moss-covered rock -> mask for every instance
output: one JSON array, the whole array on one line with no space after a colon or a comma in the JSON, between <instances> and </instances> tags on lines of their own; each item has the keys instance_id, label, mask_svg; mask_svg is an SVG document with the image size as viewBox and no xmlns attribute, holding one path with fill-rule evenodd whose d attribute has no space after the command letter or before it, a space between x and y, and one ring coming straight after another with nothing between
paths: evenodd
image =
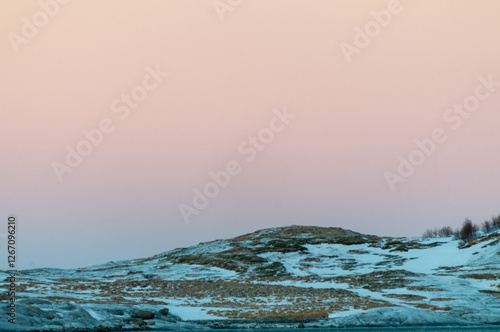
<instances>
[{"instance_id":1,"label":"moss-covered rock","mask_svg":"<svg viewBox=\"0 0 500 332\"><path fill-rule=\"evenodd\" d=\"M138 311L132 314L132 318L142 319L143 320L154 319L155 317L154 313L151 311L144 310L142 311Z\"/></svg>"}]
</instances>

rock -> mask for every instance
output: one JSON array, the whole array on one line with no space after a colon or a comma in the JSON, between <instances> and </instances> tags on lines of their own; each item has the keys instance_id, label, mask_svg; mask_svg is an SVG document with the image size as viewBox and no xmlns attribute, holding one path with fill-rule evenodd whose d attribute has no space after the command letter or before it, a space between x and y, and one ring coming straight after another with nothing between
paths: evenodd
<instances>
[{"instance_id":1,"label":"rock","mask_svg":"<svg viewBox=\"0 0 500 332\"><path fill-rule=\"evenodd\" d=\"M127 324L143 326L144 325L146 325L146 322L143 320L139 318L127 318L123 320L125 321L124 322L128 323Z\"/></svg>"},{"instance_id":2,"label":"rock","mask_svg":"<svg viewBox=\"0 0 500 332\"><path fill-rule=\"evenodd\" d=\"M165 308L158 311L159 315L157 318L168 322L175 323L178 321L182 321L179 316L175 315L170 312L168 308Z\"/></svg>"},{"instance_id":3,"label":"rock","mask_svg":"<svg viewBox=\"0 0 500 332\"><path fill-rule=\"evenodd\" d=\"M164 309L159 310L159 313L166 316L167 315L169 314L169 310L168 308L164 308Z\"/></svg>"},{"instance_id":4,"label":"rock","mask_svg":"<svg viewBox=\"0 0 500 332\"><path fill-rule=\"evenodd\" d=\"M134 331L135 330L139 330L140 328L140 326L136 324L136 325L133 326Z\"/></svg>"},{"instance_id":5,"label":"rock","mask_svg":"<svg viewBox=\"0 0 500 332\"><path fill-rule=\"evenodd\" d=\"M136 311L132 316L133 318L137 318L145 320L150 319L154 319L155 317L154 313L151 311Z\"/></svg>"},{"instance_id":6,"label":"rock","mask_svg":"<svg viewBox=\"0 0 500 332\"><path fill-rule=\"evenodd\" d=\"M109 313L114 315L123 316L124 314L124 310L120 309L108 309L108 311Z\"/></svg>"},{"instance_id":7,"label":"rock","mask_svg":"<svg viewBox=\"0 0 500 332\"><path fill-rule=\"evenodd\" d=\"M114 328L116 329L114 330L119 330L124 329L122 328L126 325L122 323L118 323L116 324L115 324Z\"/></svg>"},{"instance_id":8,"label":"rock","mask_svg":"<svg viewBox=\"0 0 500 332\"><path fill-rule=\"evenodd\" d=\"M29 317L37 317L48 320L52 320L57 317L56 316L56 311L54 310L44 310L34 306L29 306L31 307L26 307L26 308L22 313Z\"/></svg>"},{"instance_id":9,"label":"rock","mask_svg":"<svg viewBox=\"0 0 500 332\"><path fill-rule=\"evenodd\" d=\"M305 328L304 324L303 323L299 323L298 326L298 328Z\"/></svg>"}]
</instances>

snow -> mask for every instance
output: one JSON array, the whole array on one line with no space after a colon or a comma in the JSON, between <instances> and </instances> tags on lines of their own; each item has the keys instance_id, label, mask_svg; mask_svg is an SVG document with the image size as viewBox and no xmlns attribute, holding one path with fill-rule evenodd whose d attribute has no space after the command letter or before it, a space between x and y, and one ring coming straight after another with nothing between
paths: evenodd
<instances>
[{"instance_id":1,"label":"snow","mask_svg":"<svg viewBox=\"0 0 500 332\"><path fill-rule=\"evenodd\" d=\"M405 252L399 253L399 255L405 258L415 258L407 261L403 264L402 268L415 273L433 273L437 269L443 266L452 267L467 265L472 256L472 252L476 250L473 248L463 249L457 256L457 251L458 241L451 241L436 247L424 249L412 250Z\"/></svg>"},{"instance_id":2,"label":"snow","mask_svg":"<svg viewBox=\"0 0 500 332\"><path fill-rule=\"evenodd\" d=\"M500 267L500 248L498 244L490 245L495 239L484 241L468 248L458 249L459 242L450 237L437 239L400 239L404 242L413 241L424 245L440 243L434 246L406 251L396 251L367 243L350 245L336 244L306 244L304 252L267 252L257 255L269 261L281 263L292 278L283 277L272 280L253 278L247 275L209 265L176 264L168 260L169 256L213 254L235 249L231 241L219 240L165 253L151 258L120 261L97 265L82 269L41 269L21 271L16 279L32 282L31 286L17 296L31 298L66 297L88 301L80 306L95 320L105 322L110 316L100 305L90 302L105 291L99 287L83 289L71 288L67 291L64 287L68 281L63 282L58 279L75 279L74 286L87 282L102 285L125 281L156 279L168 281L205 280L239 280L243 282L320 289L346 289L361 297L390 302L398 307L363 310L345 306L348 310L329 313L329 318L340 324L360 324L371 319L381 321L395 319L405 322L412 321L459 322L498 322L500 307L497 297L479 292L485 290L498 290L499 281L477 278L464 278L465 274L491 273L499 275ZM185 320L218 320L224 317L208 314L209 310L218 311L235 310L240 303L241 298L225 298L224 306L213 307L219 301L209 296L197 298L189 297L182 298L160 297L149 294L159 290L151 284L146 287L130 286L125 287L128 296L121 294L125 299L137 303L137 307L155 309L165 302L171 313ZM384 272L390 270L403 270L419 274L406 278L416 280L408 286L422 286L422 289L408 288L404 285L380 290L360 285L355 287L343 282L335 281L334 277L365 275L377 271ZM287 298L274 296L258 298L269 307L287 305ZM442 307L449 306L454 309L445 313L413 308L416 303ZM410 300L387 297L391 294L423 296L424 300L415 300L412 305ZM256 233L261 243L272 239L262 236L273 233L277 229L270 229ZM0 270L0 286L5 287L8 274ZM239 243L249 246L256 240L251 238ZM145 305L140 302L146 298L157 305ZM62 307L50 303L56 311L62 313ZM447 301L432 301L437 298L447 298ZM296 237L307 238L308 234L300 234ZM429 287L440 289L430 291Z\"/></svg>"},{"instance_id":3,"label":"snow","mask_svg":"<svg viewBox=\"0 0 500 332\"><path fill-rule=\"evenodd\" d=\"M222 309L219 307L195 307L183 306L169 305L169 310L171 313L180 317L184 320L215 320L226 319L224 318L206 313L211 310L217 311Z\"/></svg>"},{"instance_id":4,"label":"snow","mask_svg":"<svg viewBox=\"0 0 500 332\"><path fill-rule=\"evenodd\" d=\"M185 248L181 250L179 250L179 254L182 253L182 255L194 255L204 253L216 253L226 251L233 249L232 245L228 242L224 240L218 240L211 242L198 244L189 248Z\"/></svg>"},{"instance_id":5,"label":"snow","mask_svg":"<svg viewBox=\"0 0 500 332\"><path fill-rule=\"evenodd\" d=\"M221 268L215 267L208 267L203 265L187 264L171 264L166 267L161 269L156 268L147 270L146 272L154 274L164 280L184 280L211 279L227 279L236 278L238 274L234 271L226 270Z\"/></svg>"},{"instance_id":6,"label":"snow","mask_svg":"<svg viewBox=\"0 0 500 332\"><path fill-rule=\"evenodd\" d=\"M339 244L320 244L318 245L305 245L309 253L308 258L313 257L322 259L319 263L309 262L305 264L301 264L306 257L298 253L282 253L272 252L259 255L260 257L283 264L287 271L293 275L300 276L308 276L315 275L321 277L343 276L350 275L354 273L361 274L373 272L375 264L388 259L382 255L388 255L387 250L369 247L369 244L352 245L348 246ZM368 252L365 254L357 254L356 251L363 252Z\"/></svg>"},{"instance_id":7,"label":"snow","mask_svg":"<svg viewBox=\"0 0 500 332\"><path fill-rule=\"evenodd\" d=\"M273 285L290 286L307 288L324 289L334 288L337 289L349 289L349 285L347 283L325 282L309 282L301 281L287 280L282 281L268 281L264 282L260 281L252 281L252 283Z\"/></svg>"},{"instance_id":8,"label":"snow","mask_svg":"<svg viewBox=\"0 0 500 332\"><path fill-rule=\"evenodd\" d=\"M87 306L86 311L90 314L92 318L99 320L103 318L101 315L97 314L94 310Z\"/></svg>"},{"instance_id":9,"label":"snow","mask_svg":"<svg viewBox=\"0 0 500 332\"><path fill-rule=\"evenodd\" d=\"M349 316L354 315L362 314L366 312L365 310L361 309L349 309L351 310L339 311L329 314L329 318L337 318Z\"/></svg>"}]
</instances>

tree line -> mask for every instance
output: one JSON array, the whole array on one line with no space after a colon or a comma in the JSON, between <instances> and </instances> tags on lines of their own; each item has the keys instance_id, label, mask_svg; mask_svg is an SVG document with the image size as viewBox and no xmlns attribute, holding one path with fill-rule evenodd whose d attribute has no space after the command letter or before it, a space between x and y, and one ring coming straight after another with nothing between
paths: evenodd
<instances>
[{"instance_id":1,"label":"tree line","mask_svg":"<svg viewBox=\"0 0 500 332\"><path fill-rule=\"evenodd\" d=\"M428 229L423 233L422 238L429 238L444 237L453 236L464 243L468 243L472 241L478 237L479 230L486 234L488 234L500 229L500 215L495 217L490 220L485 221L479 226L475 224L468 218L464 221L459 229L453 230L451 227L447 226L440 228L432 229Z\"/></svg>"}]
</instances>

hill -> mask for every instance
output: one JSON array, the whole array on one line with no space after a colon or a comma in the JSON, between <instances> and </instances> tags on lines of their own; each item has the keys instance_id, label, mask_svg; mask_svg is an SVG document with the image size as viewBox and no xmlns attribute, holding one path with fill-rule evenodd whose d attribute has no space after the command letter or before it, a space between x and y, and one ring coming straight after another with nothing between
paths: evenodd
<instances>
[{"instance_id":1,"label":"hill","mask_svg":"<svg viewBox=\"0 0 500 332\"><path fill-rule=\"evenodd\" d=\"M366 235L343 229L306 226L290 226L263 230L226 240L218 240L167 252L148 258L109 263L81 269L41 269L20 271L16 278L16 325L0 322L0 329L16 330L77 328L96 329L205 329L226 327L239 328L316 326L320 327L379 326L495 325L500 323L500 231L480 237L465 247L451 237L427 239L394 238ZM1 287L8 290L11 279L7 271L2 271L0 277L3 281ZM1 301L9 301L8 291L2 291Z\"/></svg>"}]
</instances>

